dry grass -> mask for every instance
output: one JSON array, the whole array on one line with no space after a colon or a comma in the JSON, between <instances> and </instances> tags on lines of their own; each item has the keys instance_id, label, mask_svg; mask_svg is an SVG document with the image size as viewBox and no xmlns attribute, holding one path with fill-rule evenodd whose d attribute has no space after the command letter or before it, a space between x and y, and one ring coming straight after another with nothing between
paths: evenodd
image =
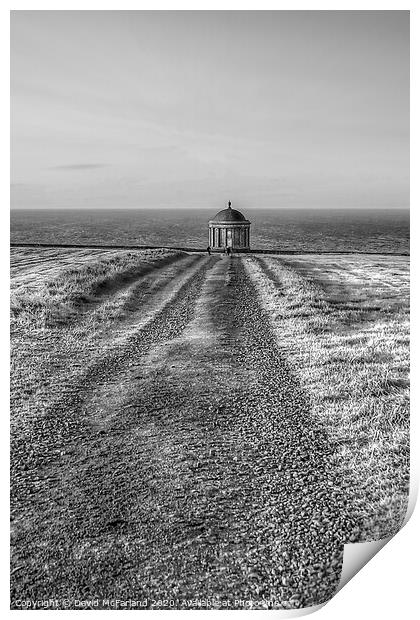
<instances>
[{"instance_id":1,"label":"dry grass","mask_svg":"<svg viewBox=\"0 0 420 620\"><path fill-rule=\"evenodd\" d=\"M29 329L52 326L59 323L68 323L85 305L100 301L105 295L147 273L155 267L164 265L181 257L184 253L165 250L121 251L69 250L51 249L21 250L12 250L11 320L13 327L19 326Z\"/></svg>"},{"instance_id":2,"label":"dry grass","mask_svg":"<svg viewBox=\"0 0 420 620\"><path fill-rule=\"evenodd\" d=\"M331 442L335 445L337 462L343 469L343 479L351 479L349 491L353 498L355 509L363 515L364 529L360 539L369 540L382 538L398 530L405 514L409 485L409 272L408 257L371 257L361 256L319 257L309 256L290 259L276 258L246 259L247 267L257 286L263 305L270 313L279 343L310 394L314 412L325 420L331 434Z\"/></svg>"},{"instance_id":3,"label":"dry grass","mask_svg":"<svg viewBox=\"0 0 420 620\"><path fill-rule=\"evenodd\" d=\"M11 333L11 390L12 424L22 424L41 411L46 403L55 395L72 375L82 372L93 356L105 350L114 339L129 332L129 321L139 321L150 305L147 301L174 279L195 264L196 257L180 252L161 250L121 251L71 250L47 250L39 249L22 251L13 249L11 286L12 308Z\"/></svg>"}]
</instances>

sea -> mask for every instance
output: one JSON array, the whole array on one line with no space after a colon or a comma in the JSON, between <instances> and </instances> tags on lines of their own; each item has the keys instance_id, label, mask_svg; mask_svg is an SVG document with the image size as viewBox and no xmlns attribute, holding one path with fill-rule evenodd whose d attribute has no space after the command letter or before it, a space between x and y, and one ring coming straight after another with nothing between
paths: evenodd
<instances>
[{"instance_id":1,"label":"sea","mask_svg":"<svg viewBox=\"0 0 420 620\"><path fill-rule=\"evenodd\" d=\"M18 209L11 211L11 241L16 243L109 244L132 246L139 245L197 248L206 249L208 242L207 224L218 209L151 209L90 209L58 210ZM280 251L285 250L319 252L323 251L392 253L409 254L409 209L247 209L244 214L251 222L251 248Z\"/></svg>"}]
</instances>

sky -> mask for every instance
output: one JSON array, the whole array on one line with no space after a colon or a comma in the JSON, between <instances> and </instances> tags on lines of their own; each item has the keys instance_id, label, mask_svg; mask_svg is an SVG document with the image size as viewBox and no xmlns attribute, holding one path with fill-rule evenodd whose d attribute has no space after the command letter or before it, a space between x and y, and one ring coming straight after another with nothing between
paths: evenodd
<instances>
[{"instance_id":1,"label":"sky","mask_svg":"<svg viewBox=\"0 0 420 620\"><path fill-rule=\"evenodd\" d=\"M409 13L405 11L155 11L13 11L11 21L11 208L206 208L231 203L251 208L405 208L409 206Z\"/></svg>"}]
</instances>

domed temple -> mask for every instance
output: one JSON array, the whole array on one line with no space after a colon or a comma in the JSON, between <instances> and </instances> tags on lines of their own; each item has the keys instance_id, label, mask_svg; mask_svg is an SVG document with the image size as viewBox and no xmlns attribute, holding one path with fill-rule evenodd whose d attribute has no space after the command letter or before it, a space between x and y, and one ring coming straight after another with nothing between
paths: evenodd
<instances>
[{"instance_id":1,"label":"domed temple","mask_svg":"<svg viewBox=\"0 0 420 620\"><path fill-rule=\"evenodd\" d=\"M250 221L246 219L244 215L231 207L231 203L229 200L227 208L219 211L213 219L209 221L209 245L212 250L224 251L228 247L233 250L250 251Z\"/></svg>"}]
</instances>

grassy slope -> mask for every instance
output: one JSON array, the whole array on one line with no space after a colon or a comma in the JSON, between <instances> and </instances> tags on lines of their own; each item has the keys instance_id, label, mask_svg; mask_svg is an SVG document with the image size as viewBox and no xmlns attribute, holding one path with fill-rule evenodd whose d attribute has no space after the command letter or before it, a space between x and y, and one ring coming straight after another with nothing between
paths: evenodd
<instances>
[{"instance_id":1,"label":"grassy slope","mask_svg":"<svg viewBox=\"0 0 420 620\"><path fill-rule=\"evenodd\" d=\"M360 535L363 540L377 539L396 532L404 516L407 501L409 480L409 397L408 393L409 347L409 272L408 259L399 257L342 257L308 256L289 259L279 258L247 259L248 269L257 285L263 304L270 313L279 342L309 393L315 413L325 420L336 448L337 462L343 469L343 478L352 480L348 490L354 499L355 510L363 514L365 529Z\"/></svg>"},{"instance_id":2,"label":"grassy slope","mask_svg":"<svg viewBox=\"0 0 420 620\"><path fill-rule=\"evenodd\" d=\"M149 295L167 282L167 278L178 272L182 272L195 259L183 253L157 250L107 252L63 250L38 250L22 253L12 250L12 274L11 285L12 307L11 332L11 419L12 427L38 413L61 384L71 373L76 372L88 363L94 352L102 351L107 345L110 333L119 327L119 322L137 309Z\"/></svg>"},{"instance_id":3,"label":"grassy slope","mask_svg":"<svg viewBox=\"0 0 420 620\"><path fill-rule=\"evenodd\" d=\"M30 329L41 327L50 327L55 324L68 322L84 304L97 301L105 294L151 271L154 267L164 265L182 257L184 253L166 250L122 251L69 250L65 249L44 250L40 249L26 250L12 249L11 272L12 270L11 301L12 327L18 326Z\"/></svg>"}]
</instances>

